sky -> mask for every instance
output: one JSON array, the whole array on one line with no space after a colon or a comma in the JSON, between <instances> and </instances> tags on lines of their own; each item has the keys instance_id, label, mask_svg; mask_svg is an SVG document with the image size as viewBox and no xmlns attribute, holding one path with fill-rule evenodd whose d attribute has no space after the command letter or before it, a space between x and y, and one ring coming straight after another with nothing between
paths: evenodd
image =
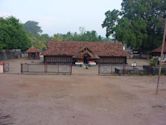
<instances>
[{"instance_id":1,"label":"sky","mask_svg":"<svg viewBox=\"0 0 166 125\"><path fill-rule=\"evenodd\" d=\"M86 31L87 30L96 30L99 35L105 36L105 32L107 32L101 26L102 22L104 21L105 15L104 15L107 10L120 9L122 0L0 0L0 17L14 16L15 17L19 19L21 23L25 23L26 21L31 20L39 22L39 26L41 26L43 33L47 33L50 35L52 35L56 33L67 33L68 31L73 32L79 32L79 27L84 27Z\"/></svg>"}]
</instances>

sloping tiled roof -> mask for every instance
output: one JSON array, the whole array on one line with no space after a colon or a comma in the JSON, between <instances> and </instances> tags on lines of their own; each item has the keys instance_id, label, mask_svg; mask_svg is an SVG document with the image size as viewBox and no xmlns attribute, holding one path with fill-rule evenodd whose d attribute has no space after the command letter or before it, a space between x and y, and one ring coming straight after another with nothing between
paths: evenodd
<instances>
[{"instance_id":1,"label":"sloping tiled roof","mask_svg":"<svg viewBox=\"0 0 166 125\"><path fill-rule=\"evenodd\" d=\"M42 54L44 55L48 55L53 56L58 55L75 56L84 48L88 48L90 50L95 54L99 56L120 56L124 57L128 54L123 50L123 45L120 43L101 42L73 42L69 41L59 42L52 41L48 42L48 49Z\"/></svg>"},{"instance_id":2,"label":"sloping tiled roof","mask_svg":"<svg viewBox=\"0 0 166 125\"><path fill-rule=\"evenodd\" d=\"M162 46L161 46L157 48L152 51L152 53L161 53ZM164 53L166 53L166 42L165 40L164 49Z\"/></svg>"},{"instance_id":3,"label":"sloping tiled roof","mask_svg":"<svg viewBox=\"0 0 166 125\"><path fill-rule=\"evenodd\" d=\"M27 51L27 53L35 53L40 51L36 48L32 47L31 49L30 47Z\"/></svg>"}]
</instances>

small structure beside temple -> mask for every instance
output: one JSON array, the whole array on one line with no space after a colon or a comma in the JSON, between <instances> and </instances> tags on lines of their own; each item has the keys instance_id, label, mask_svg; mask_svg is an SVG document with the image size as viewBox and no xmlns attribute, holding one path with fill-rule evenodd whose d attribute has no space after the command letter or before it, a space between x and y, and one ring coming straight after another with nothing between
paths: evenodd
<instances>
[{"instance_id":1,"label":"small structure beside temple","mask_svg":"<svg viewBox=\"0 0 166 125\"><path fill-rule=\"evenodd\" d=\"M161 46L157 48L152 51L151 55L154 57L160 57L161 56L161 52L162 46ZM163 55L164 53L164 58L166 58L166 42L165 40Z\"/></svg>"},{"instance_id":2,"label":"small structure beside temple","mask_svg":"<svg viewBox=\"0 0 166 125\"><path fill-rule=\"evenodd\" d=\"M161 53L161 47L154 49L151 54L153 56L160 57ZM163 54L164 52L164 56L166 59L166 42L164 48Z\"/></svg>"},{"instance_id":3,"label":"small structure beside temple","mask_svg":"<svg viewBox=\"0 0 166 125\"><path fill-rule=\"evenodd\" d=\"M29 59L40 59L40 51L36 48L32 47L27 50L28 58Z\"/></svg>"}]
</instances>

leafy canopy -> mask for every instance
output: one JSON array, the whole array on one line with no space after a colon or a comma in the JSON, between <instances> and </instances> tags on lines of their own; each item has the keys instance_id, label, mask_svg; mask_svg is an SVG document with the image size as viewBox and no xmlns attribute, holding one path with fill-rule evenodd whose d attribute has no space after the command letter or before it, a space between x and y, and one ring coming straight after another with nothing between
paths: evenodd
<instances>
[{"instance_id":1,"label":"leafy canopy","mask_svg":"<svg viewBox=\"0 0 166 125\"><path fill-rule=\"evenodd\" d=\"M28 37L30 40L33 47L43 50L46 49L47 42L51 39L50 38L48 34L41 34L42 32L42 30L40 26L38 25L39 23L35 21L28 21L24 24L23 25L23 26L28 36Z\"/></svg>"},{"instance_id":2,"label":"leafy canopy","mask_svg":"<svg viewBox=\"0 0 166 125\"><path fill-rule=\"evenodd\" d=\"M25 31L24 30L22 24L19 23L19 20L13 17L3 18L1 16L0 21L0 49L20 49L25 50L31 46L30 40L28 38Z\"/></svg>"},{"instance_id":3,"label":"leafy canopy","mask_svg":"<svg viewBox=\"0 0 166 125\"><path fill-rule=\"evenodd\" d=\"M97 32L93 30L91 31L84 31L86 30L82 27L79 28L80 32L81 33L74 32L76 33L67 32L69 33L63 34L54 34L53 38L51 39L58 41L101 41L102 39L102 37L101 36L97 34Z\"/></svg>"},{"instance_id":4,"label":"leafy canopy","mask_svg":"<svg viewBox=\"0 0 166 125\"><path fill-rule=\"evenodd\" d=\"M35 21L27 21L24 25L25 30L30 33L34 35L40 35L38 34L42 33L41 27L37 25L39 24L39 23Z\"/></svg>"},{"instance_id":5,"label":"leafy canopy","mask_svg":"<svg viewBox=\"0 0 166 125\"><path fill-rule=\"evenodd\" d=\"M121 41L127 45L128 46L134 49L138 49L144 51L149 51L161 45L163 33L164 23L164 19L166 15L166 0L123 0L121 6L122 4L122 8L120 11L118 10L107 11L105 14L105 19L102 25L103 28L106 28L106 37L113 36L116 40Z\"/></svg>"}]
</instances>

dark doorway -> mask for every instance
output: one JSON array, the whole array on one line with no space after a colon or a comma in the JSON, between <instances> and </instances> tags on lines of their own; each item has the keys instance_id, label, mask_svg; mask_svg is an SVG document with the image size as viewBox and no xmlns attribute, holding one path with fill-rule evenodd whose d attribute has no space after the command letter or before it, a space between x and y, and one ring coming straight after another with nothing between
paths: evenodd
<instances>
[{"instance_id":1,"label":"dark doorway","mask_svg":"<svg viewBox=\"0 0 166 125\"><path fill-rule=\"evenodd\" d=\"M31 57L33 58L31 59L35 59L36 57L36 53L32 53Z\"/></svg>"},{"instance_id":2,"label":"dark doorway","mask_svg":"<svg viewBox=\"0 0 166 125\"><path fill-rule=\"evenodd\" d=\"M83 55L83 63L87 65L89 64L90 55L86 53L86 54Z\"/></svg>"}]
</instances>

